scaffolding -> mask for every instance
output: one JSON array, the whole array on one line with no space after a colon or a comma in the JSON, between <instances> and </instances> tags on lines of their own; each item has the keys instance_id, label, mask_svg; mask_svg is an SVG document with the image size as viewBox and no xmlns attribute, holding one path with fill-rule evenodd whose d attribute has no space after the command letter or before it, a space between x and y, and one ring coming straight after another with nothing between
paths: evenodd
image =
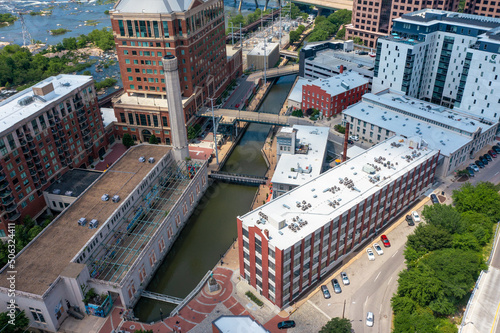
<instances>
[{"instance_id":1,"label":"scaffolding","mask_svg":"<svg viewBox=\"0 0 500 333\"><path fill-rule=\"evenodd\" d=\"M150 184L150 190L142 195L140 199L135 202L132 210L127 214L110 226L111 230L105 240L99 244L97 248L87 261L91 278L117 283L128 273L131 267L144 249L150 240L157 232L158 228L167 217L169 212L183 193L202 164L183 161L178 163L173 160L162 172L157 183Z\"/></svg>"}]
</instances>

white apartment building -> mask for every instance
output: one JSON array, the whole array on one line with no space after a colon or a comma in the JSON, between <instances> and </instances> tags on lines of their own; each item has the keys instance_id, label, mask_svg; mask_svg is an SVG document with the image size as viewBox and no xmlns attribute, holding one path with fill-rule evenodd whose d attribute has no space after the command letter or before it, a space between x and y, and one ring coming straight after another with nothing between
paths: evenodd
<instances>
[{"instance_id":1,"label":"white apartment building","mask_svg":"<svg viewBox=\"0 0 500 333\"><path fill-rule=\"evenodd\" d=\"M500 19L431 9L423 9L403 16L394 20L392 35L378 38L372 92L377 93L387 88L405 93L406 95L451 108L457 108L496 122L500 119L500 99L493 97L500 92L500 82L498 78L500 64L497 56L500 52Z\"/></svg>"},{"instance_id":2,"label":"white apartment building","mask_svg":"<svg viewBox=\"0 0 500 333\"><path fill-rule=\"evenodd\" d=\"M446 176L459 169L464 168L472 162L475 155L484 147L494 139L498 124L465 112L450 109L406 96L401 93L386 90L376 95L370 93L363 96L362 101L343 111L343 124L350 123L350 135L358 135L360 140L370 143L378 143L396 134L407 137L414 136L419 136L432 148L440 151L440 156L436 176Z\"/></svg>"}]
</instances>

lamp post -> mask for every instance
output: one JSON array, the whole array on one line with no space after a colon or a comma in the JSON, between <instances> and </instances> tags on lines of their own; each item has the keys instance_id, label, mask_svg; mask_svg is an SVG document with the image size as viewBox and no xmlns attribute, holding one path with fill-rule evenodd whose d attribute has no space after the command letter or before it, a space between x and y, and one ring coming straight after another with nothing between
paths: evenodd
<instances>
[{"instance_id":1,"label":"lamp post","mask_svg":"<svg viewBox=\"0 0 500 333\"><path fill-rule=\"evenodd\" d=\"M161 308L159 309L161 321L163 322L163 313Z\"/></svg>"}]
</instances>

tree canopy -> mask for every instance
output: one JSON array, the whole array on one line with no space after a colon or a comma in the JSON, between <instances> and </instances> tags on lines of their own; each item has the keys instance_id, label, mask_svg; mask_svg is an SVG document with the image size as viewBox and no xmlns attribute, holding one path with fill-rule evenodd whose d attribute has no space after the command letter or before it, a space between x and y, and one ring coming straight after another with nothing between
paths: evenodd
<instances>
[{"instance_id":1,"label":"tree canopy","mask_svg":"<svg viewBox=\"0 0 500 333\"><path fill-rule=\"evenodd\" d=\"M16 312L15 315L14 325L10 324L11 317L9 317L8 312L4 312L0 313L0 326L2 329L2 333L17 333L26 332L26 328L27 328L29 324L29 320L26 315L24 311Z\"/></svg>"},{"instance_id":2,"label":"tree canopy","mask_svg":"<svg viewBox=\"0 0 500 333\"><path fill-rule=\"evenodd\" d=\"M464 223L462 222L460 213L452 206L448 205L440 204L442 205L429 205L424 207L422 214L425 218L428 224L433 225L450 233L461 233L465 231Z\"/></svg>"},{"instance_id":3,"label":"tree canopy","mask_svg":"<svg viewBox=\"0 0 500 333\"><path fill-rule=\"evenodd\" d=\"M344 318L335 317L330 320L323 326L319 332L320 333L351 333L352 329L352 327L351 323L349 319L345 318Z\"/></svg>"},{"instance_id":4,"label":"tree canopy","mask_svg":"<svg viewBox=\"0 0 500 333\"><path fill-rule=\"evenodd\" d=\"M456 210L461 213L469 211L476 212L484 214L492 219L492 221L496 222L500 220L500 195L496 186L488 182L478 182L475 186L468 183L464 184L460 189L453 191L452 197Z\"/></svg>"},{"instance_id":5,"label":"tree canopy","mask_svg":"<svg viewBox=\"0 0 500 333\"><path fill-rule=\"evenodd\" d=\"M315 26L308 39L309 42L319 41L323 41L328 39L331 35L335 34L339 31L340 27L346 24L351 22L352 12L348 10L342 9L344 10L338 10L331 14L327 18L323 16L317 16L315 20Z\"/></svg>"},{"instance_id":6,"label":"tree canopy","mask_svg":"<svg viewBox=\"0 0 500 333\"><path fill-rule=\"evenodd\" d=\"M130 134L126 133L125 133L122 138L122 143L127 149L134 145L135 143Z\"/></svg>"}]
</instances>

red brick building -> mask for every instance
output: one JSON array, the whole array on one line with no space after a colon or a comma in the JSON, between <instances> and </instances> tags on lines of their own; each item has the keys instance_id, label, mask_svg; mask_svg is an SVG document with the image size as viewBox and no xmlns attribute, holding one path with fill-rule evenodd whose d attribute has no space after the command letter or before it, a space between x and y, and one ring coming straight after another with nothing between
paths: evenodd
<instances>
[{"instance_id":1,"label":"red brick building","mask_svg":"<svg viewBox=\"0 0 500 333\"><path fill-rule=\"evenodd\" d=\"M362 95L368 92L368 87L369 81L361 75L355 72L347 72L325 79L317 79L308 84L302 85L302 110L313 109L319 110L322 117L330 117L340 113L349 106L361 100Z\"/></svg>"},{"instance_id":2,"label":"red brick building","mask_svg":"<svg viewBox=\"0 0 500 333\"><path fill-rule=\"evenodd\" d=\"M60 75L56 77L51 77L5 100L0 103L0 112L4 121L0 128L0 152L2 156L0 163L0 236L4 236L7 231L7 223L19 221L26 215L36 218L46 207L42 191L46 189L71 167L87 167L104 154L107 141L92 77L77 75Z\"/></svg>"},{"instance_id":3,"label":"red brick building","mask_svg":"<svg viewBox=\"0 0 500 333\"><path fill-rule=\"evenodd\" d=\"M465 12L471 14L484 16L491 17L500 17L500 1L480 0L467 0L466 5Z\"/></svg>"},{"instance_id":4,"label":"red brick building","mask_svg":"<svg viewBox=\"0 0 500 333\"><path fill-rule=\"evenodd\" d=\"M224 3L219 0L211 0L204 2L197 0L188 1L168 0L153 1L147 0L136 2L128 0L120 0L111 13L111 18L120 69L125 91L124 95L114 100L114 106L117 120L116 129L119 136L129 132L138 141L147 141L153 133L163 143L170 144L170 134L162 62L162 56L175 55L178 61L180 84L186 123L190 120L197 110L207 102L207 97L218 97L232 80L242 73L241 50L228 58L226 52L224 21Z\"/></svg>"},{"instance_id":5,"label":"red brick building","mask_svg":"<svg viewBox=\"0 0 500 333\"><path fill-rule=\"evenodd\" d=\"M353 0L352 20L350 24L346 26L346 36L349 40L357 37L361 38L366 46L375 47L377 38L383 36L389 35L392 27L392 20L405 14L426 8L438 9L450 11L458 11L459 0Z\"/></svg>"},{"instance_id":6,"label":"red brick building","mask_svg":"<svg viewBox=\"0 0 500 333\"><path fill-rule=\"evenodd\" d=\"M439 157L439 151L427 148L420 138L407 138L395 136L375 146L298 187L254 210L237 218L240 275L260 294L282 309L318 285L319 281L354 256L359 249L372 240L379 230L394 221L401 211L410 207L432 185ZM393 167L387 168L387 161Z\"/></svg>"}]
</instances>

